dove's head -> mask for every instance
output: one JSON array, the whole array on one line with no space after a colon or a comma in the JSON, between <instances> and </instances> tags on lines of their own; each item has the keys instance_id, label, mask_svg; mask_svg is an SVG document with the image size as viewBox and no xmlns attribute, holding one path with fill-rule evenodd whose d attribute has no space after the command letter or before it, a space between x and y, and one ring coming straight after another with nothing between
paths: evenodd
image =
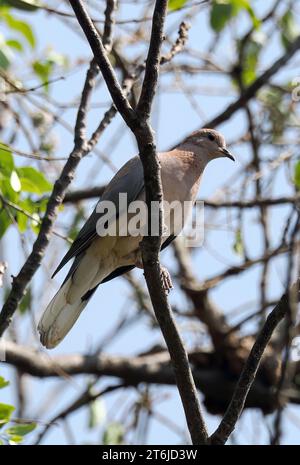
<instances>
[{"instance_id":1,"label":"dove's head","mask_svg":"<svg viewBox=\"0 0 300 465\"><path fill-rule=\"evenodd\" d=\"M192 133L191 135L187 137L183 143L183 145L193 147L196 154L204 158L206 162L216 158L223 157L229 158L234 161L234 157L227 149L225 140L222 134L215 130L211 129L202 129Z\"/></svg>"}]
</instances>

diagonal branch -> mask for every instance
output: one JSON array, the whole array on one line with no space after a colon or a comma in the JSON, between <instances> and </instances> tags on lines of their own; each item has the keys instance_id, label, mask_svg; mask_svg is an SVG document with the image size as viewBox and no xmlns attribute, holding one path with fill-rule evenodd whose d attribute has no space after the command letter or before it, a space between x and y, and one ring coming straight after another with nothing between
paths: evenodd
<instances>
[{"instance_id":1,"label":"diagonal branch","mask_svg":"<svg viewBox=\"0 0 300 465\"><path fill-rule=\"evenodd\" d=\"M298 36L281 57L278 59L263 73L248 87L244 90L238 99L227 107L224 111L217 116L211 120L205 123L204 127L215 127L226 121L231 118L232 115L241 108L245 106L246 103L256 95L257 91L265 85L269 83L271 77L279 71L295 54L300 48L300 36Z\"/></svg>"},{"instance_id":2,"label":"diagonal branch","mask_svg":"<svg viewBox=\"0 0 300 465\"><path fill-rule=\"evenodd\" d=\"M80 161L88 152L88 148L86 144L86 138L85 131L88 105L90 96L94 87L94 83L97 72L97 68L94 62L92 62L87 72L76 120L74 135L74 147L59 177L55 183L47 205L46 211L42 221L39 233L33 245L32 251L17 276L13 278L12 288L8 296L0 314L0 338L8 327L20 301L24 295L25 289L39 267L49 242L58 207L61 205L65 193L70 184L73 179L75 171Z\"/></svg>"},{"instance_id":3,"label":"diagonal branch","mask_svg":"<svg viewBox=\"0 0 300 465\"><path fill-rule=\"evenodd\" d=\"M290 305L289 301L290 297L289 292L284 294L276 306L269 315L264 325L258 335L250 353L235 389L233 396L226 412L220 424L217 429L210 438L212 444L225 444L233 431L238 420L243 410L246 398L253 383L265 349L270 340L275 329L280 322L287 314ZM297 299L299 299L299 282L294 285L297 290Z\"/></svg>"}]
</instances>

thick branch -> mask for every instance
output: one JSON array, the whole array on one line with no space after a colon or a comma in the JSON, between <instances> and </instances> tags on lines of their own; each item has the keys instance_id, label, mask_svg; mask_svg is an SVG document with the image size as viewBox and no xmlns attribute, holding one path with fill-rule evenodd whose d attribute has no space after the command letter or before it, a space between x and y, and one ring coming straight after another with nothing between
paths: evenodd
<instances>
[{"instance_id":1,"label":"thick branch","mask_svg":"<svg viewBox=\"0 0 300 465\"><path fill-rule=\"evenodd\" d=\"M163 29L167 6L167 0L157 0L154 11L150 44L138 112L132 109L118 82L113 69L108 59L100 37L81 1L82 0L69 0L90 45L115 105L128 126L133 132L136 138L144 171L146 199L150 221L151 217L151 201L158 201L161 205L162 197L162 189L159 164L152 130L148 122L158 79L161 46L163 39ZM155 313L168 347L174 367L177 384L185 412L190 433L194 444L206 443L207 433L200 409L197 393L185 349L172 316L171 309L168 303L160 276L159 254L161 241L162 227L162 211L160 206L159 213L159 236L145 236L141 244L141 248L146 281Z\"/></svg>"},{"instance_id":2,"label":"thick branch","mask_svg":"<svg viewBox=\"0 0 300 465\"><path fill-rule=\"evenodd\" d=\"M90 355L70 354L62 356L54 356L50 357L42 352L38 352L30 348L8 341L2 341L0 345L0 350L5 353L6 363L18 368L24 373L39 378L58 378L66 376L85 375L105 376L119 379L128 386L136 386L140 383L144 383L164 385L175 385L176 382L169 355L167 351L147 355L132 357L125 357L102 354L96 355ZM197 387L205 396L207 401L214 410L219 409L218 413L224 411L232 396L235 386L235 379L229 377L227 368L215 363L214 355L206 352L192 352L188 354L194 366L193 375ZM272 394L272 387L266 385L265 380L260 380L258 375L247 398L245 407L250 408L259 408L265 412L273 411L277 406L275 393ZM291 402L299 403L299 397L295 392Z\"/></svg>"}]
</instances>

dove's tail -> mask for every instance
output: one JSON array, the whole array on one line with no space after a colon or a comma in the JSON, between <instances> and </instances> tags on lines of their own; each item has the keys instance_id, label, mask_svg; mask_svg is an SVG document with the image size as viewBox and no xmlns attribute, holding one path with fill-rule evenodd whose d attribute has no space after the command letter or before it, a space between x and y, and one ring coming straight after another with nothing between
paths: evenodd
<instances>
[{"instance_id":1,"label":"dove's tail","mask_svg":"<svg viewBox=\"0 0 300 465\"><path fill-rule=\"evenodd\" d=\"M89 299L84 300L78 296L77 298L70 301L68 293L72 284L72 278L69 278L58 291L46 308L39 322L38 327L41 342L46 348L50 349L56 347L64 338L73 326L79 317L82 311L88 303Z\"/></svg>"}]
</instances>

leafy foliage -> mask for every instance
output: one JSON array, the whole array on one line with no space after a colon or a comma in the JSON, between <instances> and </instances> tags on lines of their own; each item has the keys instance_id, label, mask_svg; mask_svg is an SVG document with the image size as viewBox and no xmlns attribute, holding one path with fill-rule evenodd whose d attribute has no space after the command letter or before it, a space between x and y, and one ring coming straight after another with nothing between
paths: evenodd
<instances>
[{"instance_id":1,"label":"leafy foliage","mask_svg":"<svg viewBox=\"0 0 300 465\"><path fill-rule=\"evenodd\" d=\"M36 200L31 194L42 195L51 190L52 186L42 173L32 166L17 167L15 166L11 148L0 141L0 237L3 236L9 226L14 222L17 224L20 232L24 233L28 227L29 221L31 226L36 232L36 224L39 219L39 213L45 210L45 202Z\"/></svg>"},{"instance_id":2,"label":"leafy foliage","mask_svg":"<svg viewBox=\"0 0 300 465\"><path fill-rule=\"evenodd\" d=\"M294 182L296 189L296 190L300 190L300 161L299 159L295 165L294 170Z\"/></svg>"},{"instance_id":3,"label":"leafy foliage","mask_svg":"<svg viewBox=\"0 0 300 465\"><path fill-rule=\"evenodd\" d=\"M249 15L255 28L259 26L259 21L255 14L253 9L252 9L250 0L213 0L212 5L210 16L210 23L212 28L217 32L221 32L230 20L237 16L241 11L246 11Z\"/></svg>"},{"instance_id":4,"label":"leafy foliage","mask_svg":"<svg viewBox=\"0 0 300 465\"><path fill-rule=\"evenodd\" d=\"M242 85L246 87L250 85L257 77L257 72L256 72L259 59L259 55L265 43L265 35L260 31L255 31L251 36L251 37L245 44L239 43L238 47L240 50L241 62L240 64Z\"/></svg>"},{"instance_id":5,"label":"leafy foliage","mask_svg":"<svg viewBox=\"0 0 300 465\"><path fill-rule=\"evenodd\" d=\"M26 21L15 18L7 6L7 2L2 2L0 6L0 22L2 21L6 26L10 32L14 34L17 33L17 36L9 37L6 39L3 34L0 34L0 44L1 48L0 55L0 69L8 70L12 63L15 57L15 53L22 53L26 50L22 42L21 43L22 37L26 42L32 49L36 46L36 41L34 33L30 24Z\"/></svg>"},{"instance_id":6,"label":"leafy foliage","mask_svg":"<svg viewBox=\"0 0 300 465\"><path fill-rule=\"evenodd\" d=\"M23 11L32 12L36 11L41 4L42 3L38 0L2 0L3 5L6 5L10 7L14 7L15 8Z\"/></svg>"},{"instance_id":7,"label":"leafy foliage","mask_svg":"<svg viewBox=\"0 0 300 465\"><path fill-rule=\"evenodd\" d=\"M5 429L4 432L0 431L0 444L4 444L7 443L12 445L17 444L23 441L25 435L26 435L32 431L36 428L36 423L32 422L28 423L20 423L14 426L11 426ZM0 403L0 429L2 429L4 425L8 424L11 420L11 416L15 409L14 406L4 403ZM9 385L9 382L5 380L1 375L0 378L0 389L1 389Z\"/></svg>"},{"instance_id":8,"label":"leafy foliage","mask_svg":"<svg viewBox=\"0 0 300 465\"><path fill-rule=\"evenodd\" d=\"M279 26L281 30L281 39L283 46L287 49L290 45L296 38L299 35L300 31L299 25L297 23L294 16L293 12L289 10L287 10L285 14L280 18L279 22Z\"/></svg>"},{"instance_id":9,"label":"leafy foliage","mask_svg":"<svg viewBox=\"0 0 300 465\"><path fill-rule=\"evenodd\" d=\"M291 121L292 117L291 107L292 103L288 94L285 99L285 93L283 89L274 87L270 87L260 91L259 98L264 105L265 114L266 118L265 119L268 123L270 132L272 135L273 141L277 140L283 133L284 130L288 125Z\"/></svg>"},{"instance_id":10,"label":"leafy foliage","mask_svg":"<svg viewBox=\"0 0 300 465\"><path fill-rule=\"evenodd\" d=\"M181 9L187 2L187 0L169 0L168 5L169 10L171 11L175 11Z\"/></svg>"},{"instance_id":11,"label":"leafy foliage","mask_svg":"<svg viewBox=\"0 0 300 465\"><path fill-rule=\"evenodd\" d=\"M242 256L243 256L244 250L244 246L243 242L242 233L240 229L237 229L235 236L235 241L233 245L233 249L236 254Z\"/></svg>"},{"instance_id":12,"label":"leafy foliage","mask_svg":"<svg viewBox=\"0 0 300 465\"><path fill-rule=\"evenodd\" d=\"M112 422L107 426L103 433L102 444L105 445L119 445L123 444L124 436L124 428L122 424L116 422Z\"/></svg>"}]
</instances>

